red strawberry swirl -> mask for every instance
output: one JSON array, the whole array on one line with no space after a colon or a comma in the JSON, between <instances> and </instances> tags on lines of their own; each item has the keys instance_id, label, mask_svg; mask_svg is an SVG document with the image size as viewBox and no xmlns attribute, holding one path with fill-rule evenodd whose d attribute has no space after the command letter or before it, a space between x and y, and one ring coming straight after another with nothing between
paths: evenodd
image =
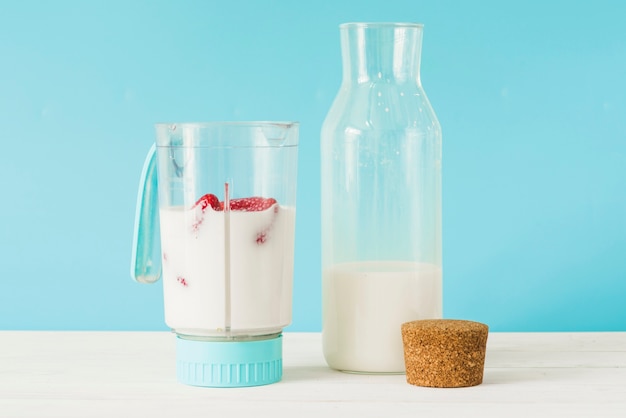
<instances>
[{"instance_id":1,"label":"red strawberry swirl","mask_svg":"<svg viewBox=\"0 0 626 418\"><path fill-rule=\"evenodd\" d=\"M279 210L279 206L277 205L275 206L274 206L272 218L269 225L257 234L256 239L256 243L257 245L261 245L265 243L269 237L269 234L275 223L276 217L278 216Z\"/></svg>"},{"instance_id":2,"label":"red strawberry swirl","mask_svg":"<svg viewBox=\"0 0 626 418\"><path fill-rule=\"evenodd\" d=\"M192 231L197 233L199 229L204 220L206 210L209 206L215 211L220 211L224 209L221 207L220 202L216 195L212 194L205 194L195 203L193 207L196 211L196 218L192 225Z\"/></svg>"},{"instance_id":3,"label":"red strawberry swirl","mask_svg":"<svg viewBox=\"0 0 626 418\"><path fill-rule=\"evenodd\" d=\"M276 199L272 198L265 198L256 196L230 199L228 205L229 211L259 212L268 210L273 207L273 215L268 226L256 234L255 241L258 245L264 244L269 238L271 229L273 228L279 209ZM216 195L212 194L205 194L194 204L193 208L196 212L195 216L195 220L192 224L192 231L197 233L204 221L206 209L210 207L215 212L225 211L225 202L218 199Z\"/></svg>"}]
</instances>

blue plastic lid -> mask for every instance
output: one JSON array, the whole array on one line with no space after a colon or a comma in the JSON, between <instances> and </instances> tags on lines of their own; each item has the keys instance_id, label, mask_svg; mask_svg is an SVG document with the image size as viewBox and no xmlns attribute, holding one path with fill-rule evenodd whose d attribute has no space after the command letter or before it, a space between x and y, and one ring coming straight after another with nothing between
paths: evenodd
<instances>
[{"instance_id":1,"label":"blue plastic lid","mask_svg":"<svg viewBox=\"0 0 626 418\"><path fill-rule=\"evenodd\" d=\"M270 339L251 341L203 341L193 340L177 337L176 348L176 367L177 379L184 384L208 387L242 387L266 385L280 381L282 377L282 335Z\"/></svg>"}]
</instances>

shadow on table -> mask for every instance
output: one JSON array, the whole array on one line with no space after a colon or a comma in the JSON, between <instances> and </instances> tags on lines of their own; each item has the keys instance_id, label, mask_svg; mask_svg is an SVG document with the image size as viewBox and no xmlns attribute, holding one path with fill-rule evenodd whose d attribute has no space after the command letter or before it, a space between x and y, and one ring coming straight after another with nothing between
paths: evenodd
<instances>
[{"instance_id":1,"label":"shadow on table","mask_svg":"<svg viewBox=\"0 0 626 418\"><path fill-rule=\"evenodd\" d=\"M512 384L530 382L565 382L569 381L580 380L583 371L578 369L570 368L537 368L533 369L523 368L487 368L484 373L483 382L484 385Z\"/></svg>"},{"instance_id":2,"label":"shadow on table","mask_svg":"<svg viewBox=\"0 0 626 418\"><path fill-rule=\"evenodd\" d=\"M350 375L340 372L324 366L285 366L283 369L283 376L282 380L287 382L319 380L320 379L339 378Z\"/></svg>"}]
</instances>

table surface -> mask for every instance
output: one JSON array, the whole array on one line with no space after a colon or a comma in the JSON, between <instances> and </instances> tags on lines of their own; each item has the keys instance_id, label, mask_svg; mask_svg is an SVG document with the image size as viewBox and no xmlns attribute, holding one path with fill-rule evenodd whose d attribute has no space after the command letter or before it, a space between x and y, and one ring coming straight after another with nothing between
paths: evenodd
<instances>
[{"instance_id":1,"label":"table surface","mask_svg":"<svg viewBox=\"0 0 626 418\"><path fill-rule=\"evenodd\" d=\"M451 389L424 388L407 384L404 375L360 375L338 372L328 368L323 358L320 333L284 333L284 369L282 382L266 386L233 389L192 387L178 383L175 378L174 334L164 332L80 332L0 331L0 418L41 417L152 417L241 416L245 413L256 416L330 417L479 417L626 417L626 333L489 333L484 380L480 386Z\"/></svg>"}]
</instances>

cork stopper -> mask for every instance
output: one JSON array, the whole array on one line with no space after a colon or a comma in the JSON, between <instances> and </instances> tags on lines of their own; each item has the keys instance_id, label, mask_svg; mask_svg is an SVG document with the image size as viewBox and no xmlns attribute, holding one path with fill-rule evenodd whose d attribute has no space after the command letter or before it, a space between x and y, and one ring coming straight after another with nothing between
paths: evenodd
<instances>
[{"instance_id":1,"label":"cork stopper","mask_svg":"<svg viewBox=\"0 0 626 418\"><path fill-rule=\"evenodd\" d=\"M488 332L488 326L477 322L462 320L436 319L438 320L419 320L405 323L401 326L407 382L413 385L429 387L445 388L466 387L482 384Z\"/></svg>"}]
</instances>

